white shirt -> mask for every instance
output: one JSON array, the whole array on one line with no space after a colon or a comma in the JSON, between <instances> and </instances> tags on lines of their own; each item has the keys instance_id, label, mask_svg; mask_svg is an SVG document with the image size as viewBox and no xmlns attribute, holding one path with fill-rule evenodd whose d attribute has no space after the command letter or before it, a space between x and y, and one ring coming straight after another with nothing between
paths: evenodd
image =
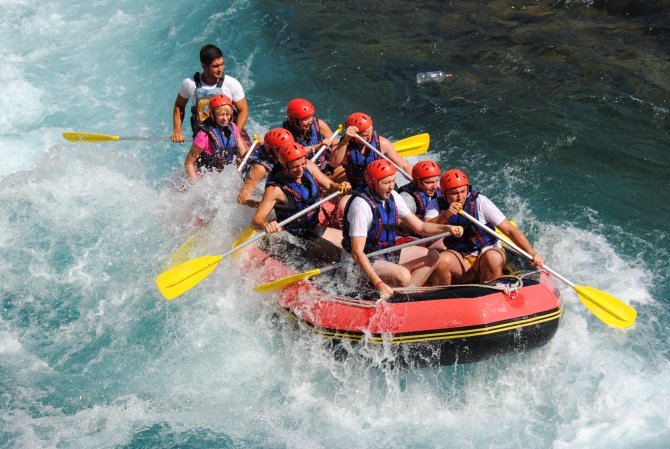
<instances>
[{"instance_id":1,"label":"white shirt","mask_svg":"<svg viewBox=\"0 0 670 449\"><path fill-rule=\"evenodd\" d=\"M226 74L221 89L224 95L228 96L234 103L245 98L245 93L239 81L232 77ZM193 77L190 77L183 80L179 92L179 96L186 98L193 104L195 103L195 96L196 84ZM202 74L201 77L201 85L204 90L212 90L216 88L216 84L206 84L202 79Z\"/></svg>"},{"instance_id":2,"label":"white shirt","mask_svg":"<svg viewBox=\"0 0 670 449\"><path fill-rule=\"evenodd\" d=\"M401 192L400 194L402 198L403 198L411 213L416 214L416 202L413 196L409 193L405 192Z\"/></svg>"},{"instance_id":3,"label":"white shirt","mask_svg":"<svg viewBox=\"0 0 670 449\"><path fill-rule=\"evenodd\" d=\"M363 199L359 197L354 197L348 210L347 218L350 224L349 237L367 237L368 233L372 226L373 218L372 210L369 204ZM392 195L396 205L399 219L411 214L411 212L402 197L396 191L392 191ZM383 204L385 207L385 200Z\"/></svg>"}]
</instances>

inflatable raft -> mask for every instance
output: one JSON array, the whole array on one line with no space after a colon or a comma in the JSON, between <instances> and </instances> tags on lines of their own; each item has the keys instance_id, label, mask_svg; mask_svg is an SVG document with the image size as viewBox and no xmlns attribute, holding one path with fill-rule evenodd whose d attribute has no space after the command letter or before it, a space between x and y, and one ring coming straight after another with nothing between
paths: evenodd
<instances>
[{"instance_id":1,"label":"inflatable raft","mask_svg":"<svg viewBox=\"0 0 670 449\"><path fill-rule=\"evenodd\" d=\"M462 285L400 289L389 299L380 301L376 291L362 292L354 297L345 297L329 292L310 281L291 284L271 294L278 307L303 328L329 341L339 354L346 354L360 344L375 345L387 345L393 348L393 361L408 364L450 364L475 362L499 354L524 351L539 347L548 342L556 332L563 312L563 303L559 291L547 275L534 269L520 260L515 261L514 275L505 276L485 285ZM295 274L291 269L258 247L247 249L242 268L244 273L260 283Z\"/></svg>"}]
</instances>

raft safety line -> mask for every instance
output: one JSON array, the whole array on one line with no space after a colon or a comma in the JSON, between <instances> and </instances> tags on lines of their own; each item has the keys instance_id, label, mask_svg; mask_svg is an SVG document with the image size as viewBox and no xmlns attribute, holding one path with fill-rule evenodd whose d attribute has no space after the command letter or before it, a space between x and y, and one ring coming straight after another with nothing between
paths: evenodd
<instances>
[{"instance_id":1,"label":"raft safety line","mask_svg":"<svg viewBox=\"0 0 670 449\"><path fill-rule=\"evenodd\" d=\"M386 343L395 345L406 343L416 343L476 337L512 331L512 330L541 324L560 319L565 308L562 301L560 307L548 313L537 314L532 317L521 320L516 320L492 326L481 326L465 330L455 330L440 332L429 331L405 336L401 335L395 336L390 339L384 338L382 334L374 334L369 338L364 332L336 331L319 328L299 317L289 309L277 305L289 318L300 325L306 326L311 332L324 338L334 340L342 340L356 342L363 340L374 344L381 344Z\"/></svg>"}]
</instances>

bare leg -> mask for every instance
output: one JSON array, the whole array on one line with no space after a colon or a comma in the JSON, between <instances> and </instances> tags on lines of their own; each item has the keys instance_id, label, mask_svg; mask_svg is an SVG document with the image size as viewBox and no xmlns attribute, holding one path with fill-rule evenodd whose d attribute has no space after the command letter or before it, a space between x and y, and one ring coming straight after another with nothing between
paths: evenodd
<instances>
[{"instance_id":1,"label":"bare leg","mask_svg":"<svg viewBox=\"0 0 670 449\"><path fill-rule=\"evenodd\" d=\"M308 252L310 257L316 260L323 260L329 262L339 262L341 259L342 249L341 245L342 237L342 231L332 228L326 228L324 234L313 242L308 247Z\"/></svg>"},{"instance_id":2,"label":"bare leg","mask_svg":"<svg viewBox=\"0 0 670 449\"><path fill-rule=\"evenodd\" d=\"M392 287L396 286L405 287L409 285L411 281L411 274L408 269L401 265L384 260L377 260L372 264L375 270L382 280L390 286Z\"/></svg>"},{"instance_id":3,"label":"bare leg","mask_svg":"<svg viewBox=\"0 0 670 449\"><path fill-rule=\"evenodd\" d=\"M267 176L267 172L264 167L258 164L254 164L251 168L248 177L241 188L237 198L238 203L254 208L258 207L259 202L252 197L256 186L259 182Z\"/></svg>"},{"instance_id":4,"label":"bare leg","mask_svg":"<svg viewBox=\"0 0 670 449\"><path fill-rule=\"evenodd\" d=\"M459 278L463 276L470 267L470 264L464 259L462 255L454 251L449 251L449 250L440 254L439 261L436 268L432 274L431 279L432 285L451 285L454 277Z\"/></svg>"},{"instance_id":5,"label":"bare leg","mask_svg":"<svg viewBox=\"0 0 670 449\"><path fill-rule=\"evenodd\" d=\"M496 278L502 276L502 270L507 259L501 249L497 248L490 248L481 254L479 262L480 282L486 282Z\"/></svg>"},{"instance_id":6,"label":"bare leg","mask_svg":"<svg viewBox=\"0 0 670 449\"><path fill-rule=\"evenodd\" d=\"M420 247L410 247L402 250L398 264L383 260L376 261L373 265L378 275L391 286L405 287L412 286L422 286L436 267L440 256L435 251Z\"/></svg>"},{"instance_id":7,"label":"bare leg","mask_svg":"<svg viewBox=\"0 0 670 449\"><path fill-rule=\"evenodd\" d=\"M443 242L443 239L440 239L430 244L429 248L433 249L441 253L441 252L446 250L447 249Z\"/></svg>"},{"instance_id":8,"label":"bare leg","mask_svg":"<svg viewBox=\"0 0 670 449\"><path fill-rule=\"evenodd\" d=\"M400 264L411 272L411 278L409 286L423 286L436 268L439 260L439 255L436 251L426 248L417 246L402 249L400 255Z\"/></svg>"}]
</instances>

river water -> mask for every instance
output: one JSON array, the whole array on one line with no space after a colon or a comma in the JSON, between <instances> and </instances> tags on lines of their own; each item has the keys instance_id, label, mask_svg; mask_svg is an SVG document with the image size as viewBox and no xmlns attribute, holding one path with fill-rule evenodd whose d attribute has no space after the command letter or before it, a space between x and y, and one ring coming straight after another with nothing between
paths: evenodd
<instances>
[{"instance_id":1,"label":"river water","mask_svg":"<svg viewBox=\"0 0 670 449\"><path fill-rule=\"evenodd\" d=\"M0 448L123 448L519 448L660 448L670 446L669 254L670 182L670 11L664 2L637 14L611 14L586 2L303 1L87 2L1 0L0 157ZM225 260L209 278L177 300L164 301L153 283L172 251L189 236L198 215L214 218L203 254L223 252L247 225L251 212L234 204L237 181L230 173L205 180L185 193L175 191L187 147L165 142L68 143L60 137L64 130L127 136L170 134L172 105L181 80L198 69L198 48L211 41L225 50L226 71L244 84L251 111L250 133L260 133L279 124L287 101L297 96L309 98L332 127L359 109L371 114L380 133L395 140L428 131L432 140L429 156L446 168L460 168L520 226L552 267L574 282L604 290L638 309L637 325L625 331L605 327L564 285L565 313L556 337L544 348L469 365L400 369L356 358L338 362L315 338L276 318L271 303L251 291L253 280L238 277L234 260ZM416 72L440 70L454 74L446 83L417 85Z\"/></svg>"}]
</instances>

